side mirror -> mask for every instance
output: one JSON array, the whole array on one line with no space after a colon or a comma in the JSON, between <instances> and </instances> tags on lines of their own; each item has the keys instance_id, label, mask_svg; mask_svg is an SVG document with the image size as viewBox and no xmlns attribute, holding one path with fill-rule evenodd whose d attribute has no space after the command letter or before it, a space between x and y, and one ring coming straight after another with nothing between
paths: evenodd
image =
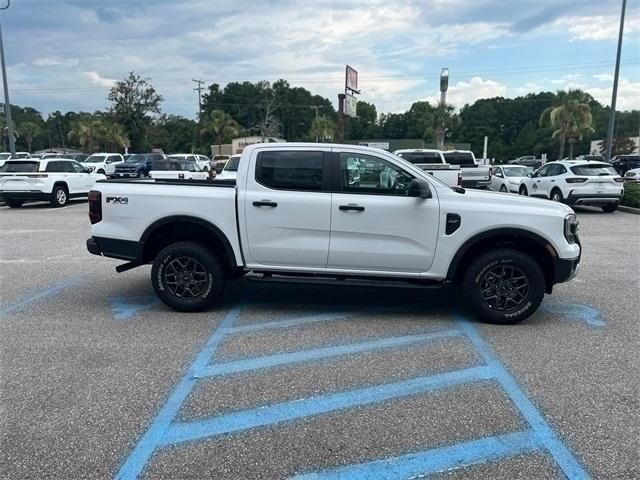
<instances>
[{"instance_id":1,"label":"side mirror","mask_svg":"<svg viewBox=\"0 0 640 480\"><path fill-rule=\"evenodd\" d=\"M85 173L90 174L94 173L93 172L93 170L89 168L85 168Z\"/></svg>"},{"instance_id":2,"label":"side mirror","mask_svg":"<svg viewBox=\"0 0 640 480\"><path fill-rule=\"evenodd\" d=\"M424 198L432 198L432 195L429 186L427 182L421 179L412 179L409 185L408 194L409 197Z\"/></svg>"},{"instance_id":3,"label":"side mirror","mask_svg":"<svg viewBox=\"0 0 640 480\"><path fill-rule=\"evenodd\" d=\"M527 177L532 178L533 178L534 174L535 173L531 172L527 174Z\"/></svg>"}]
</instances>

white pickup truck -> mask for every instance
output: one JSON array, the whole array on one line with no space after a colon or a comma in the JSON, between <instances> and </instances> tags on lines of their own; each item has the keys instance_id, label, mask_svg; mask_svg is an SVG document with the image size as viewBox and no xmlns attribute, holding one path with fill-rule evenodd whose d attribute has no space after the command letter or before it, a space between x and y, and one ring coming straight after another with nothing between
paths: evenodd
<instances>
[{"instance_id":1,"label":"white pickup truck","mask_svg":"<svg viewBox=\"0 0 640 480\"><path fill-rule=\"evenodd\" d=\"M442 151L434 149L404 149L394 151L393 153L422 169L452 187L462 185L462 173L459 165L451 165L447 164Z\"/></svg>"},{"instance_id":2,"label":"white pickup truck","mask_svg":"<svg viewBox=\"0 0 640 480\"><path fill-rule=\"evenodd\" d=\"M491 167L482 165L477 161L473 152L465 150L451 150L443 152L446 162L451 165L457 165L461 168L462 178L462 187L475 188L487 188L491 182Z\"/></svg>"},{"instance_id":3,"label":"white pickup truck","mask_svg":"<svg viewBox=\"0 0 640 480\"><path fill-rule=\"evenodd\" d=\"M242 153L236 179L202 182L181 180L98 181L88 197L92 236L86 243L90 253L129 261L116 269L120 271L151 263L151 282L161 300L178 311L201 311L214 303L229 280L246 275L262 281L300 281L341 285L364 285L432 287L451 282L458 284L464 299L480 318L499 323L516 323L533 314L553 285L573 278L581 256L575 213L566 205L523 197L451 188L414 165L382 150L350 145L278 143L266 143L249 146ZM360 165L358 181L353 182L352 164Z\"/></svg>"}]
</instances>

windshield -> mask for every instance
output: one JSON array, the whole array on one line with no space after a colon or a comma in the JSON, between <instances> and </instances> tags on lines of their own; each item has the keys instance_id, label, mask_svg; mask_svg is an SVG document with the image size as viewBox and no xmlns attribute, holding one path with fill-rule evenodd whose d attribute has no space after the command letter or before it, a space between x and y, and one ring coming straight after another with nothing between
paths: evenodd
<instances>
[{"instance_id":1,"label":"windshield","mask_svg":"<svg viewBox=\"0 0 640 480\"><path fill-rule=\"evenodd\" d=\"M90 155L86 160L85 158L84 163L98 163L103 162L106 158L106 156L100 155Z\"/></svg>"},{"instance_id":2,"label":"windshield","mask_svg":"<svg viewBox=\"0 0 640 480\"><path fill-rule=\"evenodd\" d=\"M617 175L616 171L611 165L605 164L586 164L570 167L571 171L576 175L585 176L596 176L613 175Z\"/></svg>"},{"instance_id":3,"label":"windshield","mask_svg":"<svg viewBox=\"0 0 640 480\"><path fill-rule=\"evenodd\" d=\"M224 171L231 172L237 172L239 164L239 163L241 156L236 156L238 157L232 157L230 158L225 166Z\"/></svg>"},{"instance_id":4,"label":"windshield","mask_svg":"<svg viewBox=\"0 0 640 480\"><path fill-rule=\"evenodd\" d=\"M534 170L530 169L532 168L524 167L503 167L504 172L506 177L525 177Z\"/></svg>"},{"instance_id":5,"label":"windshield","mask_svg":"<svg viewBox=\"0 0 640 480\"><path fill-rule=\"evenodd\" d=\"M134 154L125 160L126 163L138 163L145 162L146 160L146 156L141 154Z\"/></svg>"},{"instance_id":6,"label":"windshield","mask_svg":"<svg viewBox=\"0 0 640 480\"><path fill-rule=\"evenodd\" d=\"M470 152L443 152L443 154L447 163L453 165L458 165L462 167L476 167L473 156Z\"/></svg>"},{"instance_id":7,"label":"windshield","mask_svg":"<svg viewBox=\"0 0 640 480\"><path fill-rule=\"evenodd\" d=\"M442 163L442 161L439 152L401 152L397 154L397 155L411 163L415 164L424 163Z\"/></svg>"},{"instance_id":8,"label":"windshield","mask_svg":"<svg viewBox=\"0 0 640 480\"><path fill-rule=\"evenodd\" d=\"M37 172L39 164L38 162L28 161L11 161L6 163L0 168L0 172L5 172L9 173L18 172Z\"/></svg>"}]
</instances>

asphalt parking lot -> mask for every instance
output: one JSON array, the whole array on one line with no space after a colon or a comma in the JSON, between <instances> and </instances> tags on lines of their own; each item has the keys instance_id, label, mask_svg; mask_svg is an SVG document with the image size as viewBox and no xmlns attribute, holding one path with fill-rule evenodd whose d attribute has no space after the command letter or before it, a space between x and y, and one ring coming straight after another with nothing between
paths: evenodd
<instances>
[{"instance_id":1,"label":"asphalt parking lot","mask_svg":"<svg viewBox=\"0 0 640 480\"><path fill-rule=\"evenodd\" d=\"M89 234L86 202L80 201L60 210L34 204L16 210L0 207L0 359L1 377L0 475L4 478L213 478L217 479L332 478L591 478L639 478L638 443L640 436L639 307L640 217L626 213L604 214L595 210L578 210L584 254L577 279L557 287L535 316L517 326L491 326L470 321L451 290L370 289L253 284L243 281L229 287L219 308L201 314L178 314L161 305L152 293L147 266L118 275L113 268L120 262L87 254L84 243Z\"/></svg>"}]
</instances>

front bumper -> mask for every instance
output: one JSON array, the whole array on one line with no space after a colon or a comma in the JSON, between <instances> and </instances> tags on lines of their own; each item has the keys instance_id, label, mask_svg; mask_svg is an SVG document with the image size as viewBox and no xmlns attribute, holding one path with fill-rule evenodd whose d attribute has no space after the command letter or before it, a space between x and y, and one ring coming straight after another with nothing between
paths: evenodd
<instances>
[{"instance_id":1,"label":"front bumper","mask_svg":"<svg viewBox=\"0 0 640 480\"><path fill-rule=\"evenodd\" d=\"M576 243L580 248L580 252L578 256L572 259L563 259L553 256L554 272L554 283L561 283L569 281L575 277L577 273L578 266L580 262L582 254L582 245L577 234L576 237Z\"/></svg>"},{"instance_id":2,"label":"front bumper","mask_svg":"<svg viewBox=\"0 0 640 480\"><path fill-rule=\"evenodd\" d=\"M597 194L599 193L590 194L572 193L566 198L566 203L573 205L584 205L597 206L608 205L621 202L624 194Z\"/></svg>"}]
</instances>

